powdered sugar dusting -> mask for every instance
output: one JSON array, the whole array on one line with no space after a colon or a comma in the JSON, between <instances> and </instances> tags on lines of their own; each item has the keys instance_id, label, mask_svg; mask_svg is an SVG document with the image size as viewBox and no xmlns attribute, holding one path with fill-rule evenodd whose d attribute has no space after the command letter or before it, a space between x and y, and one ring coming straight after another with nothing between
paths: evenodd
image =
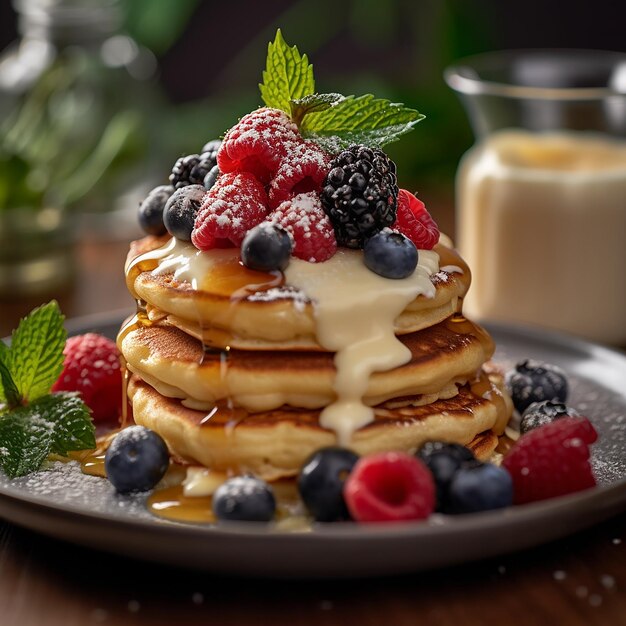
<instances>
[{"instance_id":1,"label":"powdered sugar dusting","mask_svg":"<svg viewBox=\"0 0 626 626\"><path fill-rule=\"evenodd\" d=\"M319 262L328 260L335 252L337 248L335 236L330 220L324 211L317 193L310 192L296 195L295 197L280 204L269 216L270 222L281 226L292 236L294 243L293 256L311 262Z\"/></svg>"},{"instance_id":2,"label":"powdered sugar dusting","mask_svg":"<svg viewBox=\"0 0 626 626\"><path fill-rule=\"evenodd\" d=\"M3 492L19 496L25 494L43 503L66 506L92 513L112 514L135 518L157 520L150 515L145 507L146 494L118 495L113 487L106 479L83 474L78 463L74 461L64 463L56 461L46 463L43 469L33 474L10 480L0 473L0 488Z\"/></svg>"},{"instance_id":3,"label":"powdered sugar dusting","mask_svg":"<svg viewBox=\"0 0 626 626\"><path fill-rule=\"evenodd\" d=\"M302 142L297 127L284 112L275 109L261 108L246 115L232 128L228 132L217 155L217 161L221 172L246 171L253 173L264 183L268 183L273 173L286 153Z\"/></svg>"},{"instance_id":4,"label":"powdered sugar dusting","mask_svg":"<svg viewBox=\"0 0 626 626\"><path fill-rule=\"evenodd\" d=\"M294 190L297 189L301 192L315 191L319 192L327 172L329 159L328 155L324 152L314 142L302 142L288 147L280 163L277 171L270 185L269 194L270 207L274 208L294 195Z\"/></svg>"},{"instance_id":5,"label":"powdered sugar dusting","mask_svg":"<svg viewBox=\"0 0 626 626\"><path fill-rule=\"evenodd\" d=\"M302 312L310 301L304 293L292 287L278 287L264 291L255 293L245 298L249 301L258 302L272 302L282 300L291 300L296 310Z\"/></svg>"},{"instance_id":6,"label":"powdered sugar dusting","mask_svg":"<svg viewBox=\"0 0 626 626\"><path fill-rule=\"evenodd\" d=\"M229 240L232 244L240 246L247 231L261 222L267 214L267 197L263 186L253 175L246 172L223 174L207 194L205 201L196 218L194 230L192 234L192 242L199 250L205 250L213 248L218 240Z\"/></svg>"}]
</instances>

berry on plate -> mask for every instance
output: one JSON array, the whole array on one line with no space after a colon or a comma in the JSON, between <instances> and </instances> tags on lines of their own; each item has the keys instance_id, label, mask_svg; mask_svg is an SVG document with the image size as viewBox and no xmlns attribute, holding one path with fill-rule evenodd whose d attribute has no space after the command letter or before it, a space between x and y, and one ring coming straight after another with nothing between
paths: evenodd
<instances>
[{"instance_id":1,"label":"berry on plate","mask_svg":"<svg viewBox=\"0 0 626 626\"><path fill-rule=\"evenodd\" d=\"M335 254L337 245L331 224L321 205L319 197L315 192L297 194L294 198L281 203L269 216L269 221L282 227L293 237L293 256L311 262L322 262L327 260Z\"/></svg>"},{"instance_id":2,"label":"berry on plate","mask_svg":"<svg viewBox=\"0 0 626 626\"><path fill-rule=\"evenodd\" d=\"M241 245L241 260L246 267L259 271L265 271L284 270L288 265L292 247L291 238L285 229L278 225L264 222L251 229L246 235Z\"/></svg>"},{"instance_id":3,"label":"berry on plate","mask_svg":"<svg viewBox=\"0 0 626 626\"><path fill-rule=\"evenodd\" d=\"M249 172L264 184L268 184L275 174L281 161L293 148L303 141L296 127L287 114L279 110L270 108L260 108L246 115L228 131L217 154L217 163L221 172Z\"/></svg>"},{"instance_id":4,"label":"berry on plate","mask_svg":"<svg viewBox=\"0 0 626 626\"><path fill-rule=\"evenodd\" d=\"M592 487L596 484L589 461L589 445L597 440L597 432L586 417L565 417L523 434L504 459L501 465L512 475L515 505L551 498L583 490Z\"/></svg>"},{"instance_id":5,"label":"berry on plate","mask_svg":"<svg viewBox=\"0 0 626 626\"><path fill-rule=\"evenodd\" d=\"M510 390L514 406L521 414L531 403L551 400L562 403L566 402L568 393L568 383L564 373L560 368L531 359L527 359L517 364L514 370L509 371L506 376L506 383Z\"/></svg>"},{"instance_id":6,"label":"berry on plate","mask_svg":"<svg viewBox=\"0 0 626 626\"><path fill-rule=\"evenodd\" d=\"M228 480L217 489L213 496L213 511L218 520L239 521L250 521L267 522L273 518L276 510L276 503L273 491L267 483L260 479L250 476L239 476Z\"/></svg>"},{"instance_id":7,"label":"berry on plate","mask_svg":"<svg viewBox=\"0 0 626 626\"><path fill-rule=\"evenodd\" d=\"M508 507L513 503L513 482L511 476L505 469L490 463L477 463L459 468L454 475L449 485L447 510L445 512L457 514L478 512Z\"/></svg>"},{"instance_id":8,"label":"berry on plate","mask_svg":"<svg viewBox=\"0 0 626 626\"><path fill-rule=\"evenodd\" d=\"M146 491L153 488L163 477L169 465L169 456L166 444L156 432L142 426L135 425L126 428L114 437L105 455L105 468L107 477L119 493L126 493Z\"/></svg>"},{"instance_id":9,"label":"berry on plate","mask_svg":"<svg viewBox=\"0 0 626 626\"><path fill-rule=\"evenodd\" d=\"M393 227L408 237L415 244L418 249L430 250L436 245L439 239L440 233L436 223L426 208L423 202L413 194L404 189L400 189L398 196L397 218Z\"/></svg>"},{"instance_id":10,"label":"berry on plate","mask_svg":"<svg viewBox=\"0 0 626 626\"><path fill-rule=\"evenodd\" d=\"M80 393L84 402L91 410L94 421L113 421L119 418L122 408L122 379L118 352L115 342L93 332L68 338L63 353L65 358L62 372L52 388L52 392L63 391L75 391Z\"/></svg>"},{"instance_id":11,"label":"berry on plate","mask_svg":"<svg viewBox=\"0 0 626 626\"><path fill-rule=\"evenodd\" d=\"M352 248L362 248L365 240L395 222L398 189L395 164L382 150L361 145L352 145L341 153L330 162L328 173L324 181L321 196L324 209L329 216L335 231L338 244Z\"/></svg>"},{"instance_id":12,"label":"berry on plate","mask_svg":"<svg viewBox=\"0 0 626 626\"><path fill-rule=\"evenodd\" d=\"M197 215L191 239L195 247L201 250L206 250L230 244L240 246L247 232L265 219L268 210L267 197L264 187L251 173L230 173L220 175L213 187L206 193L205 200Z\"/></svg>"},{"instance_id":13,"label":"berry on plate","mask_svg":"<svg viewBox=\"0 0 626 626\"><path fill-rule=\"evenodd\" d=\"M138 217L140 226L146 234L160 236L165 234L166 230L163 218L163 214L164 208L171 195L174 193L174 188L170 185L161 185L151 190L147 196L139 206Z\"/></svg>"},{"instance_id":14,"label":"berry on plate","mask_svg":"<svg viewBox=\"0 0 626 626\"><path fill-rule=\"evenodd\" d=\"M423 463L414 457L401 452L388 452L373 455L360 459L347 479L344 488L344 495L348 509L354 519L361 522L397 521L425 519L433 512L435 501L435 487L431 473Z\"/></svg>"},{"instance_id":15,"label":"berry on plate","mask_svg":"<svg viewBox=\"0 0 626 626\"><path fill-rule=\"evenodd\" d=\"M418 260L418 252L414 243L403 234L385 229L366 240L364 247L364 264L373 272L383 277L393 279L401 279L410 276L416 268Z\"/></svg>"},{"instance_id":16,"label":"berry on plate","mask_svg":"<svg viewBox=\"0 0 626 626\"><path fill-rule=\"evenodd\" d=\"M320 449L308 458L301 469L297 482L300 495L305 505L316 521L327 522L351 519L344 499L343 490L346 479L360 457L348 449L334 447Z\"/></svg>"},{"instance_id":17,"label":"berry on plate","mask_svg":"<svg viewBox=\"0 0 626 626\"><path fill-rule=\"evenodd\" d=\"M165 206L163 213L163 221L168 232L173 236L182 241L190 241L196 217L199 210L202 205L206 192L204 185L194 184L180 188L170 197Z\"/></svg>"},{"instance_id":18,"label":"berry on plate","mask_svg":"<svg viewBox=\"0 0 626 626\"><path fill-rule=\"evenodd\" d=\"M577 417L578 413L574 410L568 407L563 403L550 400L546 400L541 402L535 402L528 406L522 415L520 423L520 433L523 434L540 426L547 424L564 417Z\"/></svg>"},{"instance_id":19,"label":"berry on plate","mask_svg":"<svg viewBox=\"0 0 626 626\"><path fill-rule=\"evenodd\" d=\"M463 445L438 441L429 441L424 444L417 453L417 457L423 462L433 475L436 489L436 511L443 512L448 512L448 495L450 484L455 474L463 467L478 463L472 451Z\"/></svg>"}]
</instances>

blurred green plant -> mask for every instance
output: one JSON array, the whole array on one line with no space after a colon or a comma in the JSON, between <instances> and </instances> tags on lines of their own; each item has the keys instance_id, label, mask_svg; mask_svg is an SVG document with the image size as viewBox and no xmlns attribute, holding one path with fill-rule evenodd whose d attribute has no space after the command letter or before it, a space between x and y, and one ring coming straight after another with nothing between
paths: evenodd
<instances>
[{"instance_id":1,"label":"blurred green plant","mask_svg":"<svg viewBox=\"0 0 626 626\"><path fill-rule=\"evenodd\" d=\"M459 156L471 145L472 135L461 107L442 79L443 69L456 59L492 48L494 26L487 11L474 3L470 6L462 0L385 0L351 0L342 4L332 0L299 0L283 3L283 10L259 26L255 35L242 41L237 53L217 71L219 88L208 98L185 103L165 112L158 129L171 154L163 159L166 166L174 155L197 151L205 140L221 135L244 114L261 103L256 91L267 46L277 28L281 28L288 40L307 52L316 69L318 89L326 92L359 93L371 92L395 102L401 102L426 114L427 118L411 138L388 146L389 154L401 164L403 182L407 185L451 185ZM139 41L162 54L180 37L199 4L198 0L165 0L156 4L151 0L126 0L129 7L127 29ZM329 64L329 48L364 59L361 64L343 56Z\"/></svg>"},{"instance_id":2,"label":"blurred green plant","mask_svg":"<svg viewBox=\"0 0 626 626\"><path fill-rule=\"evenodd\" d=\"M158 55L164 54L182 35L200 0L137 0L126 0L125 4L126 24L126 29L130 36Z\"/></svg>"}]
</instances>

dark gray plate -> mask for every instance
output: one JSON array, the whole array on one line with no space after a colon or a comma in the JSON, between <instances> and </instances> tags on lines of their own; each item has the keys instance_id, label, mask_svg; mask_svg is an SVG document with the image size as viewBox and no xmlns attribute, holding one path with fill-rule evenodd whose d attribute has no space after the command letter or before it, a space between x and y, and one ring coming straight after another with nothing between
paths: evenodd
<instances>
[{"instance_id":1,"label":"dark gray plate","mask_svg":"<svg viewBox=\"0 0 626 626\"><path fill-rule=\"evenodd\" d=\"M600 486L596 489L535 504L452 518L435 515L427 522L378 525L330 524L304 533L279 532L253 523L218 527L174 524L153 518L144 508L144 496L118 497L106 480L83 475L75 464L57 463L35 475L11 481L0 477L0 516L9 521L62 540L147 560L221 572L267 576L360 576L393 574L439 567L527 548L578 531L626 509L626 356L590 343L530 328L488 325L498 345L496 360L508 366L524 358L535 358L561 366L568 374L572 389L569 403L592 420L601 437L594 447L594 467ZM96 331L115 336L122 314L105 317L76 320L68 325L71 332Z\"/></svg>"}]
</instances>

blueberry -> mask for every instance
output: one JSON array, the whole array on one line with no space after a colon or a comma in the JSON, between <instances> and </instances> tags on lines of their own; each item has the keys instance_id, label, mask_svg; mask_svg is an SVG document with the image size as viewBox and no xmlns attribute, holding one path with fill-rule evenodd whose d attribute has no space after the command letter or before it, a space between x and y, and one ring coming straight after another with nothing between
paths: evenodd
<instances>
[{"instance_id":1,"label":"blueberry","mask_svg":"<svg viewBox=\"0 0 626 626\"><path fill-rule=\"evenodd\" d=\"M169 456L167 446L161 437L155 432L142 426L135 425L124 429L113 439L105 455L105 468L107 477L119 493L125 493L145 491L151 489L161 480L169 465Z\"/></svg>"},{"instance_id":2,"label":"blueberry","mask_svg":"<svg viewBox=\"0 0 626 626\"><path fill-rule=\"evenodd\" d=\"M292 247L290 236L285 229L279 226L265 222L260 224L248 231L241 245L241 258L244 265L253 270L263 271L284 270L288 265Z\"/></svg>"},{"instance_id":3,"label":"blueberry","mask_svg":"<svg viewBox=\"0 0 626 626\"><path fill-rule=\"evenodd\" d=\"M489 463L460 468L454 476L450 484L448 496L449 500L447 512L456 514L477 512L507 507L511 505L513 500L513 485L511 476L505 469Z\"/></svg>"},{"instance_id":4,"label":"blueberry","mask_svg":"<svg viewBox=\"0 0 626 626\"><path fill-rule=\"evenodd\" d=\"M205 176L203 182L204 188L209 191L214 185L220 173L219 168L216 164Z\"/></svg>"},{"instance_id":5,"label":"blueberry","mask_svg":"<svg viewBox=\"0 0 626 626\"><path fill-rule=\"evenodd\" d=\"M436 488L436 511L444 511L448 510L448 494L450 483L457 472L463 467L478 464L471 450L459 444L452 444L443 442L433 441L426 442L418 452L417 457L424 462L433 475Z\"/></svg>"},{"instance_id":6,"label":"blueberry","mask_svg":"<svg viewBox=\"0 0 626 626\"><path fill-rule=\"evenodd\" d=\"M343 496L344 482L359 458L356 454L349 450L336 447L329 447L318 450L304 463L297 480L298 488L303 502L316 521L327 522L351 519Z\"/></svg>"},{"instance_id":7,"label":"blueberry","mask_svg":"<svg viewBox=\"0 0 626 626\"><path fill-rule=\"evenodd\" d=\"M579 415L575 410L568 408L564 403L548 400L540 402L534 402L527 407L522 416L520 424L520 432L523 434L538 427L548 424L558 419L565 417L575 417Z\"/></svg>"},{"instance_id":8,"label":"blueberry","mask_svg":"<svg viewBox=\"0 0 626 626\"><path fill-rule=\"evenodd\" d=\"M372 271L384 277L394 279L402 279L412 274L416 267L418 260L418 252L413 242L402 234L384 229L367 240L364 246L364 263Z\"/></svg>"},{"instance_id":9,"label":"blueberry","mask_svg":"<svg viewBox=\"0 0 626 626\"><path fill-rule=\"evenodd\" d=\"M147 234L158 236L165 234L166 230L163 219L163 210L169 198L174 192L174 188L170 185L162 185L151 190L139 207L138 218L140 226Z\"/></svg>"},{"instance_id":10,"label":"blueberry","mask_svg":"<svg viewBox=\"0 0 626 626\"><path fill-rule=\"evenodd\" d=\"M203 201L206 191L203 185L188 185L177 190L170 198L164 207L163 218L165 226L171 235L180 240L187 241L191 241L191 235L197 213Z\"/></svg>"},{"instance_id":11,"label":"blueberry","mask_svg":"<svg viewBox=\"0 0 626 626\"><path fill-rule=\"evenodd\" d=\"M216 139L208 142L204 145L201 151L201 153L212 152L217 152L221 146L222 145L222 141L218 139Z\"/></svg>"},{"instance_id":12,"label":"blueberry","mask_svg":"<svg viewBox=\"0 0 626 626\"><path fill-rule=\"evenodd\" d=\"M568 384L564 372L556 366L529 359L518 363L514 370L507 372L506 382L511 394L514 406L519 413L523 413L530 404L547 400L552 400L556 402L566 402L568 393Z\"/></svg>"},{"instance_id":13,"label":"blueberry","mask_svg":"<svg viewBox=\"0 0 626 626\"><path fill-rule=\"evenodd\" d=\"M267 483L260 479L250 476L240 476L228 480L217 489L213 496L213 511L218 520L241 521L251 521L266 522L271 520L274 516L276 508L276 503L273 491Z\"/></svg>"}]
</instances>

